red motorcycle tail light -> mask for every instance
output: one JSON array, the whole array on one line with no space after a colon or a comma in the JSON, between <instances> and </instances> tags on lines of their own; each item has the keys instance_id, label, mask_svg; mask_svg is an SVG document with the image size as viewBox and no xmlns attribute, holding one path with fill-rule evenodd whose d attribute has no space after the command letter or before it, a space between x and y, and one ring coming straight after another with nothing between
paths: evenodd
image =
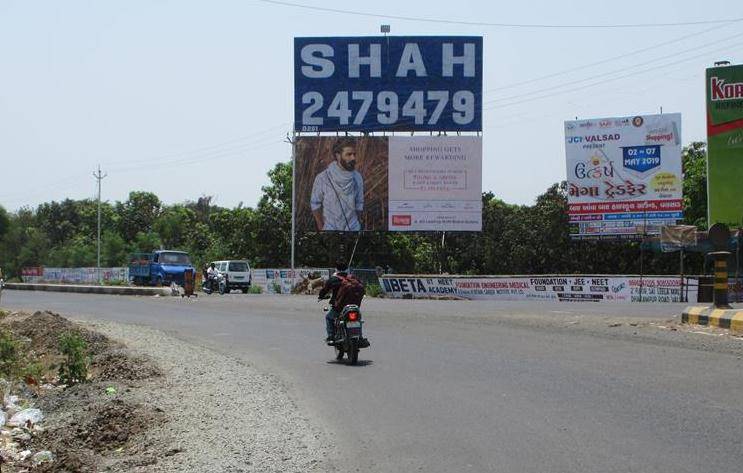
<instances>
[{"instance_id":1,"label":"red motorcycle tail light","mask_svg":"<svg viewBox=\"0 0 743 473\"><path fill-rule=\"evenodd\" d=\"M353 311L348 313L348 318L350 321L354 321L358 320L359 315L358 312L353 312Z\"/></svg>"}]
</instances>

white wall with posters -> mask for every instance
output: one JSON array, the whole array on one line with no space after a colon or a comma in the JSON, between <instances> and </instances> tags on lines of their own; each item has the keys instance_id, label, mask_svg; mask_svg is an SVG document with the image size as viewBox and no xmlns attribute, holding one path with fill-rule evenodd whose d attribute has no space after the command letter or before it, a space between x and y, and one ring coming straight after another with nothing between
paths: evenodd
<instances>
[{"instance_id":1,"label":"white wall with posters","mask_svg":"<svg viewBox=\"0 0 743 473\"><path fill-rule=\"evenodd\" d=\"M630 117L616 117L565 122L566 155L570 228L571 236L579 238L631 238L644 233L658 233L661 226L674 224L682 217L681 114L662 114Z\"/></svg>"},{"instance_id":2,"label":"white wall with posters","mask_svg":"<svg viewBox=\"0 0 743 473\"><path fill-rule=\"evenodd\" d=\"M318 275L325 280L329 279L330 273L328 269L314 268L298 268L293 271L287 268L277 269L258 269L254 268L252 272L252 285L256 286L261 288L262 292L272 294L291 294L293 289L300 283L311 275L315 276Z\"/></svg>"},{"instance_id":3,"label":"white wall with posters","mask_svg":"<svg viewBox=\"0 0 743 473\"><path fill-rule=\"evenodd\" d=\"M381 286L384 292L392 297L403 297L426 298L441 296L454 296L466 299L515 301L536 300L559 302L591 302L614 303L649 302L680 302L681 282L678 277L666 276L616 276L594 275L569 276L559 275L527 276L490 276L476 277L453 275L449 276L385 275L380 278ZM685 281L684 300L688 302L696 302L697 282L687 277Z\"/></svg>"},{"instance_id":4,"label":"white wall with posters","mask_svg":"<svg viewBox=\"0 0 743 473\"><path fill-rule=\"evenodd\" d=\"M480 231L482 226L482 138L478 136L446 136L442 137L389 137L389 202L388 223L390 231Z\"/></svg>"}]
</instances>

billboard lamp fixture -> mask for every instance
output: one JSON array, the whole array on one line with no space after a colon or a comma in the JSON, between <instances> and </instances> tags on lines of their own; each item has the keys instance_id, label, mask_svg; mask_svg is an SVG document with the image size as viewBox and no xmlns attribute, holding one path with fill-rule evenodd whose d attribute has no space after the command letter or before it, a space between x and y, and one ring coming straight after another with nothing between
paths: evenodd
<instances>
[{"instance_id":1,"label":"billboard lamp fixture","mask_svg":"<svg viewBox=\"0 0 743 473\"><path fill-rule=\"evenodd\" d=\"M731 64L730 61L724 60L720 61L713 62L715 67L722 66L728 66Z\"/></svg>"}]
</instances>

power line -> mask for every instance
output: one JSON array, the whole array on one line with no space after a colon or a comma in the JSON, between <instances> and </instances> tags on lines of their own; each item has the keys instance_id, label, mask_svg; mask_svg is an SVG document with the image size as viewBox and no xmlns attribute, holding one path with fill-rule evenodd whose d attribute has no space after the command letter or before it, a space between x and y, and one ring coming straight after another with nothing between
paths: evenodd
<instances>
[{"instance_id":1,"label":"power line","mask_svg":"<svg viewBox=\"0 0 743 473\"><path fill-rule=\"evenodd\" d=\"M148 163L155 160L179 156L183 156L194 153L197 153L223 147L230 144L248 140L260 135L268 133L280 127L285 127L288 122L283 122L285 123L275 125L271 127L263 129L247 135L215 144L193 149L192 150L169 153L162 155L145 158L138 160L129 160L111 161L106 164L124 164L128 165L140 163Z\"/></svg>"},{"instance_id":2,"label":"power line","mask_svg":"<svg viewBox=\"0 0 743 473\"><path fill-rule=\"evenodd\" d=\"M702 54L683 59L669 63L637 71L633 71L632 73L613 77L582 86L573 88L544 95L535 96L509 103L503 104L495 104L490 107L483 107L483 111L513 106L545 98L550 98L561 94L575 92L606 83L631 77L636 76L642 73L648 72L672 66L707 56L708 54L720 51L725 51L729 48L743 45L742 42L726 46L726 47L708 51ZM544 91L540 90L536 93Z\"/></svg>"},{"instance_id":3,"label":"power line","mask_svg":"<svg viewBox=\"0 0 743 473\"><path fill-rule=\"evenodd\" d=\"M729 24L722 26L716 26L691 34L678 37L671 40L655 44L639 49L635 50L616 56L557 72L514 83L485 90L484 93L508 89L522 86L547 79L556 77L614 61L622 59L649 51L682 41L690 38L698 36L730 26Z\"/></svg>"},{"instance_id":4,"label":"power line","mask_svg":"<svg viewBox=\"0 0 743 473\"><path fill-rule=\"evenodd\" d=\"M448 24L472 26L479 26L509 28L531 28L554 29L592 29L611 28L615 29L626 28L647 28L721 24L734 22L743 20L743 18L692 21L684 22L652 23L606 24L591 24L587 25L573 24L540 24L518 23L502 23L467 21L448 20L442 19L373 13L308 5L276 0L255 0L261 3L323 12L368 17L443 24Z\"/></svg>"},{"instance_id":5,"label":"power line","mask_svg":"<svg viewBox=\"0 0 743 473\"><path fill-rule=\"evenodd\" d=\"M650 60L624 67L618 70L614 70L607 72L548 87L538 90L541 92L558 89L568 86L619 73L626 71L628 69L639 67L651 64L661 60L672 58L690 52L695 51L719 44L720 42L737 38L743 36L743 32L719 40L692 48L684 50L664 56L655 58ZM508 101L515 99L532 95L531 93L525 93L499 98L484 102L485 105L503 101Z\"/></svg>"}]
</instances>

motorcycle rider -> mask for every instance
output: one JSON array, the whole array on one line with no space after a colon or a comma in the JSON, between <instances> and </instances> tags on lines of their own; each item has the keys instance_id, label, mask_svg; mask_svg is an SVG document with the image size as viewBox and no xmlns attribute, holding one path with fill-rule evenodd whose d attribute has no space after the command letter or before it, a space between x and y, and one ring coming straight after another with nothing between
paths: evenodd
<instances>
[{"instance_id":1,"label":"motorcycle rider","mask_svg":"<svg viewBox=\"0 0 743 473\"><path fill-rule=\"evenodd\" d=\"M206 272L209 283L209 285L212 290L216 290L217 280L220 273L216 268L214 263L212 262Z\"/></svg>"},{"instance_id":2,"label":"motorcycle rider","mask_svg":"<svg viewBox=\"0 0 743 473\"><path fill-rule=\"evenodd\" d=\"M337 292L340 287L342 282L342 278L348 276L348 265L340 259L336 261L335 267L336 271L325 283L318 296L318 300L326 299L329 292L330 294L329 309L326 313L325 317L327 338L325 342L332 342L334 333L334 319L341 314L335 309Z\"/></svg>"}]
</instances>

